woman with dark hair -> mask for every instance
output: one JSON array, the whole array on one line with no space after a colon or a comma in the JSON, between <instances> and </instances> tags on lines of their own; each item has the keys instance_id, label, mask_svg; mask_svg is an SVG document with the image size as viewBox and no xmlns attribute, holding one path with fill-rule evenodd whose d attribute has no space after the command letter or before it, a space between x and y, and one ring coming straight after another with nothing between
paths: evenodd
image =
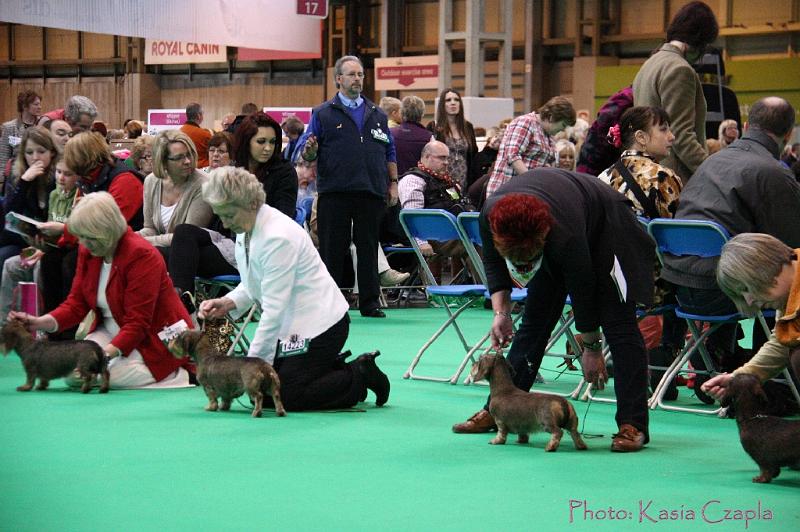
<instances>
[{"instance_id":1,"label":"woman with dark hair","mask_svg":"<svg viewBox=\"0 0 800 532\"><path fill-rule=\"evenodd\" d=\"M675 135L675 139L672 151L664 160L663 165L674 170L686 183L706 157L705 136L706 104L701 82L692 65L704 55L706 46L710 44L717 38L719 30L713 11L704 2L694 1L685 5L675 14L667 30L666 40L641 67L633 82L634 101L639 105L664 108L671 119L671 127Z\"/></svg>"},{"instance_id":2,"label":"woman with dark hair","mask_svg":"<svg viewBox=\"0 0 800 532\"><path fill-rule=\"evenodd\" d=\"M661 160L669 155L674 137L670 129L669 115L662 108L638 106L629 109L623 114L620 124L609 129L609 140L615 147L624 149L617 163L603 171L598 177L626 196L632 202L637 215L649 218L673 218L677 209L679 196L683 187L681 179L670 169L659 164Z\"/></svg>"},{"instance_id":3,"label":"woman with dark hair","mask_svg":"<svg viewBox=\"0 0 800 532\"><path fill-rule=\"evenodd\" d=\"M255 175L264 188L266 195L266 203L294 219L296 207L298 184L296 172L291 163L281 158L281 127L276 121L264 113L259 111L246 117L236 129L234 139L235 152L234 161L235 166L243 168Z\"/></svg>"},{"instance_id":4,"label":"woman with dark hair","mask_svg":"<svg viewBox=\"0 0 800 532\"><path fill-rule=\"evenodd\" d=\"M209 166L202 169L205 172L209 172L214 169L230 165L233 149L233 135L225 131L221 131L213 134L208 143L208 148Z\"/></svg>"},{"instance_id":5,"label":"woman with dark hair","mask_svg":"<svg viewBox=\"0 0 800 532\"><path fill-rule=\"evenodd\" d=\"M511 344L507 359L514 370L513 383L526 392L534 383L548 340L563 311L567 294L571 297L576 329L583 335L582 368L586 381L601 389L608 378L602 352L604 335L614 361L618 432L613 438L610 450L620 452L639 451L648 440L647 357L643 340L637 327L635 303L651 304L653 296L652 264L655 258L655 246L635 217L624 197L592 176L553 168L538 168L515 177L487 199L480 216L480 230L483 242L483 258L494 315L490 333L493 349L500 350ZM488 432L495 425L487 405L467 421L453 426L454 433ZM515 334L512 325L510 292L515 283L529 289L521 323Z\"/></svg>"},{"instance_id":6,"label":"woman with dark hair","mask_svg":"<svg viewBox=\"0 0 800 532\"><path fill-rule=\"evenodd\" d=\"M630 200L637 215L647 218L673 218L678 208L679 196L683 186L681 179L672 170L659 164L662 159L669 155L674 136L671 132L667 113L662 108L638 106L629 109L622 115L620 123L609 130L608 140L614 147L623 149L620 159L597 177L622 193ZM667 312L660 321L656 316L647 317L640 322L640 329L651 333L646 337L651 338L661 332L660 346L655 340L648 342L650 363L655 366L668 366L682 346L686 328L685 321ZM656 281L657 285L654 301L655 306L675 302L675 287L664 281ZM655 389L663 376L664 371L654 370L650 372L651 388ZM665 397L669 400L677 399L678 391L673 380ZM653 274L657 280L661 269L657 264Z\"/></svg>"},{"instance_id":7,"label":"woman with dark hair","mask_svg":"<svg viewBox=\"0 0 800 532\"><path fill-rule=\"evenodd\" d=\"M469 176L469 170L472 165L472 160L478 150L474 129L471 123L465 120L463 105L460 93L448 87L440 93L437 107L436 116L435 138L447 145L450 151L450 156L448 162L448 170L452 178L458 182L463 190L468 189L468 183L473 181L474 177Z\"/></svg>"},{"instance_id":8,"label":"woman with dark hair","mask_svg":"<svg viewBox=\"0 0 800 532\"><path fill-rule=\"evenodd\" d=\"M59 158L59 153L52 135L47 129L41 126L35 126L25 130L22 136L18 153L6 191L6 195L3 203L4 213L15 212L43 222L47 220L49 194L55 187L54 177L56 164ZM8 230L3 230L0 234L0 263L17 254L28 245L21 236Z\"/></svg>"}]
</instances>

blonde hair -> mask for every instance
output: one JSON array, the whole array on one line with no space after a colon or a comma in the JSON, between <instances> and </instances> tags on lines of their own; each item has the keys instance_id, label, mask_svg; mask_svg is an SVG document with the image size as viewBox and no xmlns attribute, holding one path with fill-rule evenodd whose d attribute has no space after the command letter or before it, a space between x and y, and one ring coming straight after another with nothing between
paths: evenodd
<instances>
[{"instance_id":1,"label":"blonde hair","mask_svg":"<svg viewBox=\"0 0 800 532\"><path fill-rule=\"evenodd\" d=\"M231 205L242 208L251 208L256 211L265 202L266 196L263 186L254 175L243 168L228 166L212 170L209 174L209 179L202 185L202 197L212 207L219 207Z\"/></svg>"},{"instance_id":2,"label":"blonde hair","mask_svg":"<svg viewBox=\"0 0 800 532\"><path fill-rule=\"evenodd\" d=\"M66 145L64 151L64 158L68 168L79 176L84 177L89 175L91 171L103 164L113 164L114 160L108 144L103 136L95 132L88 131L80 133L69 140Z\"/></svg>"},{"instance_id":3,"label":"blonde hair","mask_svg":"<svg viewBox=\"0 0 800 532\"><path fill-rule=\"evenodd\" d=\"M82 197L72 211L67 221L67 225L69 232L78 238L90 236L107 244L117 242L127 230L127 223L112 195L106 192L95 192Z\"/></svg>"},{"instance_id":4,"label":"blonde hair","mask_svg":"<svg viewBox=\"0 0 800 532\"><path fill-rule=\"evenodd\" d=\"M139 170L139 161L148 147L153 152L155 137L147 135L142 135L135 139L130 156L136 169Z\"/></svg>"},{"instance_id":5,"label":"blonde hair","mask_svg":"<svg viewBox=\"0 0 800 532\"><path fill-rule=\"evenodd\" d=\"M198 157L196 148L190 137L184 133L178 130L167 130L159 133L155 138L153 150L153 174L160 179L164 179L170 176L167 170L167 158L169 154L169 145L175 143L181 143L187 148L192 162L192 167L196 169Z\"/></svg>"},{"instance_id":6,"label":"blonde hair","mask_svg":"<svg viewBox=\"0 0 800 532\"><path fill-rule=\"evenodd\" d=\"M734 237L723 246L716 273L717 282L720 288L736 305L744 315L752 314L753 309L748 306L742 296L743 292L763 294L773 287L784 266L791 263L795 252L780 240L770 235L761 233L742 233Z\"/></svg>"}]
</instances>

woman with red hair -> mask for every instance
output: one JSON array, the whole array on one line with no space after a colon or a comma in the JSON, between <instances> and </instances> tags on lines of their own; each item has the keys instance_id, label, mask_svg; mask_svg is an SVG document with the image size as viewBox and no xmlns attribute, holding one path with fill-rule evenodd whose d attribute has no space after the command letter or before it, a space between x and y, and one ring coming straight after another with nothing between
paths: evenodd
<instances>
[{"instance_id":1,"label":"woman with red hair","mask_svg":"<svg viewBox=\"0 0 800 532\"><path fill-rule=\"evenodd\" d=\"M636 303L650 304L653 296L652 268L655 246L634 216L627 199L594 177L555 168L538 168L519 176L503 186L485 202L480 219L484 263L494 314L490 335L495 351L510 345L508 360L514 370L513 384L526 392L532 387L549 338L562 313L567 294L571 297L576 329L583 334L582 367L586 380L601 389L608 378L602 354L603 334L614 359L618 433L614 435L611 450L621 452L639 451L648 440L647 379L647 355L635 316ZM489 432L495 425L487 403L485 407L465 422L452 426L455 433ZM514 283L529 288L520 328L513 333L510 294Z\"/></svg>"}]
</instances>

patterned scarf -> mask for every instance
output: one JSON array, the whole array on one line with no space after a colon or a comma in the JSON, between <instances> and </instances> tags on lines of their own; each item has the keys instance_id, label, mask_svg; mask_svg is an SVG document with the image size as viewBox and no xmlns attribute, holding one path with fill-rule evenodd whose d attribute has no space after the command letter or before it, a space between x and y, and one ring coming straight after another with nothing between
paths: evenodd
<instances>
[{"instance_id":1,"label":"patterned scarf","mask_svg":"<svg viewBox=\"0 0 800 532\"><path fill-rule=\"evenodd\" d=\"M440 173L432 170L427 167L419 160L417 167L424 172L439 180L444 182L449 187L453 188L460 194L461 192L459 184L455 182L449 174L445 173Z\"/></svg>"}]
</instances>

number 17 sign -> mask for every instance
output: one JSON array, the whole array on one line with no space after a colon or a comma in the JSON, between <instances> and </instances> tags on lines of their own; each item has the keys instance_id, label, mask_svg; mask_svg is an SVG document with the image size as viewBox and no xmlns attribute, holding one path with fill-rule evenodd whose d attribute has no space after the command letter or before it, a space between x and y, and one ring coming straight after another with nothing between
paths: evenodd
<instances>
[{"instance_id":1,"label":"number 17 sign","mask_svg":"<svg viewBox=\"0 0 800 532\"><path fill-rule=\"evenodd\" d=\"M297 0L297 14L315 17L323 19L328 16L328 0Z\"/></svg>"}]
</instances>

